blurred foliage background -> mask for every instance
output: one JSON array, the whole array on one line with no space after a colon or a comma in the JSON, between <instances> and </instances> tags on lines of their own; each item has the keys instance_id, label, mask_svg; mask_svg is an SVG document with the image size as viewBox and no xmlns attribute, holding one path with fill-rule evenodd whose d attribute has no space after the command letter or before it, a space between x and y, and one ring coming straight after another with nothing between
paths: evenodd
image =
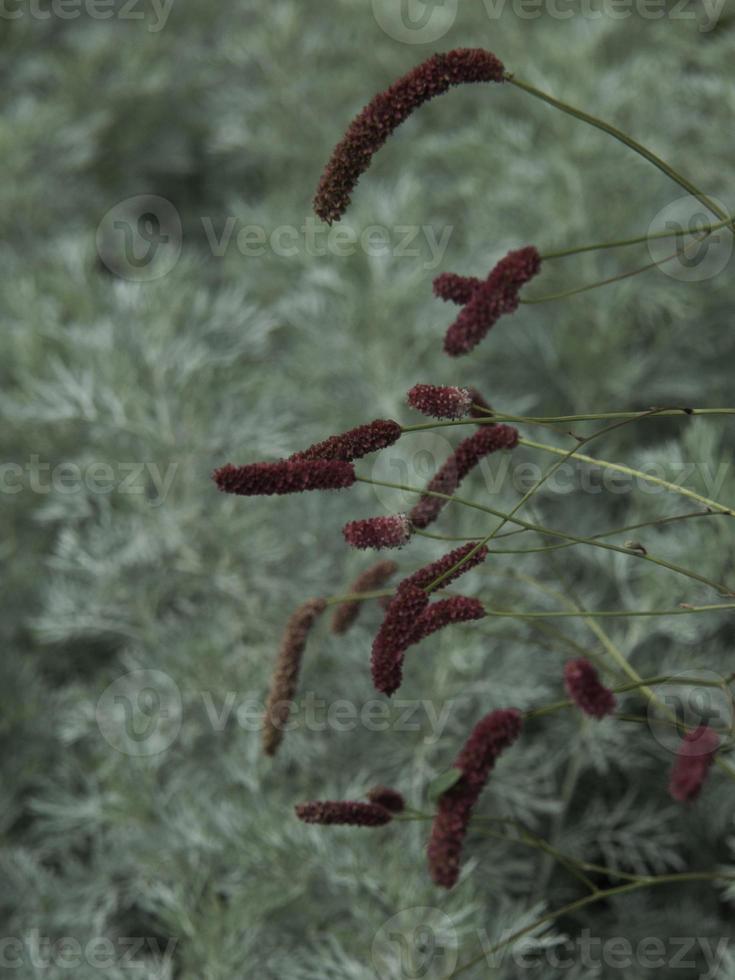
<instances>
[{"instance_id":1,"label":"blurred foliage background","mask_svg":"<svg viewBox=\"0 0 735 980\"><path fill-rule=\"evenodd\" d=\"M431 52L464 45L489 47L520 76L627 129L732 209L733 15L727 7L710 22L711 3L668 4L660 19L569 3L570 18L519 16L517 6L465 1L428 14L449 18L440 38L400 35L393 0L153 5L142 0L71 18L52 6L7 8L0 35L2 287L0 336L3 595L0 660L2 935L12 939L0 975L48 978L86 977L311 979L428 976L405 958L422 922L448 922L461 959L580 894L580 884L534 851L471 835L463 880L449 895L431 886L424 861L425 823L370 832L308 828L291 811L303 799L360 797L374 782L389 782L426 809L426 784L449 766L471 724L491 708L558 700L563 660L583 650L603 662L612 641L642 674L732 672L732 617L606 620L602 636L584 620L496 620L439 634L416 655L386 722L301 720L274 763L260 758L257 717L283 621L307 595L338 593L371 559L348 551L339 532L345 520L405 508L408 497L364 486L343 493L257 500L221 497L209 478L215 465L278 457L375 416L413 422L404 394L415 382L474 384L504 412L544 414L732 403L732 263L699 283L660 270L564 302L525 308L498 326L471 357L451 362L440 350L450 311L431 296L431 280L440 270L482 274L509 249L532 241L542 250L639 234L683 193L657 171L603 135L508 88L467 86L420 110L377 157L340 228L359 236L375 225L387 247L357 247L311 218L310 203L324 161L349 120L371 96ZM715 771L699 803L674 807L665 791L673 746L644 725L584 724L567 712L535 723L499 767L481 805L485 814L517 817L580 858L634 871L711 868L731 859L732 784ZM497 557L463 581L463 589L506 609L655 608L715 600L712 590L628 556L586 547ZM733 899L710 884L649 890L563 919L524 940L545 978L648 977L647 964L555 966L543 957L564 935L662 939L730 937ZM676 418L624 426L590 451L677 479L687 463L690 488L732 502L732 421ZM599 480L573 493L543 491L528 513L555 527L585 535L694 509L676 496L602 487ZM356 709L375 700L367 665L379 612L369 608L346 640L318 625L305 661L301 698ZM733 586L732 530L727 519L707 517L639 533L649 551ZM407 437L385 456L364 460L361 473L422 485L462 432ZM651 260L642 247L555 262L534 285L536 296L595 280ZM518 500L523 465L553 461L522 450L479 468L465 494L503 508ZM435 530L446 535L488 533L481 514L450 507ZM406 573L442 552L442 544L417 540L398 555ZM511 957L466 976L517 977ZM152 262L131 258L129 234L155 245ZM706 963L698 946L676 976L700 976ZM709 977L735 977L733 958L723 951ZM523 548L545 543L526 534L506 540ZM634 714L646 709L634 694L622 702ZM125 936L146 941L126 953Z\"/></svg>"}]
</instances>

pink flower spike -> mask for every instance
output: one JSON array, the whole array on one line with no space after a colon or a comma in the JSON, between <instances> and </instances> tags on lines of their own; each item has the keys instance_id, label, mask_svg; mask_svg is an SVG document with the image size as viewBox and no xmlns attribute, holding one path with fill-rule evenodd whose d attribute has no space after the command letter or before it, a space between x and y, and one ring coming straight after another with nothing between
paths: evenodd
<instances>
[{"instance_id":1,"label":"pink flower spike","mask_svg":"<svg viewBox=\"0 0 735 980\"><path fill-rule=\"evenodd\" d=\"M385 825L393 819L393 814L386 808L374 803L366 803L355 801L313 801L295 806L296 816L303 822L324 825L347 825L363 827L375 827Z\"/></svg>"},{"instance_id":2,"label":"pink flower spike","mask_svg":"<svg viewBox=\"0 0 735 980\"><path fill-rule=\"evenodd\" d=\"M582 657L566 662L564 670L565 687L569 696L584 713L592 717L600 719L614 712L617 702L614 693L602 684L597 671L590 661Z\"/></svg>"},{"instance_id":3,"label":"pink flower spike","mask_svg":"<svg viewBox=\"0 0 735 980\"><path fill-rule=\"evenodd\" d=\"M262 462L241 466L228 464L214 471L213 478L221 492L245 496L260 495L279 495L314 490L334 490L348 487L355 483L355 472L351 463L336 460L298 461L283 460L276 462Z\"/></svg>"},{"instance_id":4,"label":"pink flower spike","mask_svg":"<svg viewBox=\"0 0 735 980\"><path fill-rule=\"evenodd\" d=\"M373 156L385 143L392 133L419 107L433 98L446 92L453 86L468 83L504 81L504 66L493 54L485 50L464 48L434 55L403 76L385 91L375 96L350 125L345 135L335 148L320 180L314 202L314 210L319 217L330 224L342 216L350 203L351 195L360 177L369 167Z\"/></svg>"},{"instance_id":5,"label":"pink flower spike","mask_svg":"<svg viewBox=\"0 0 735 980\"><path fill-rule=\"evenodd\" d=\"M399 548L408 542L411 536L411 525L405 513L392 516L372 518L350 522L343 527L343 534L348 544L357 549L380 549Z\"/></svg>"},{"instance_id":6,"label":"pink flower spike","mask_svg":"<svg viewBox=\"0 0 735 980\"><path fill-rule=\"evenodd\" d=\"M522 728L522 717L516 709L492 711L476 725L453 765L463 773L458 781L439 797L436 816L434 820L427 850L430 875L436 884L446 888L452 888L459 877L461 852L472 811L500 754L518 738Z\"/></svg>"},{"instance_id":7,"label":"pink flower spike","mask_svg":"<svg viewBox=\"0 0 735 980\"><path fill-rule=\"evenodd\" d=\"M338 460L351 461L394 444L402 434L402 427L394 420L377 419L372 422L331 437L291 456L290 460Z\"/></svg>"},{"instance_id":8,"label":"pink flower spike","mask_svg":"<svg viewBox=\"0 0 735 980\"><path fill-rule=\"evenodd\" d=\"M407 399L410 406L427 416L439 419L460 419L468 415L472 407L472 399L468 389L456 387L442 387L426 384L416 384L408 393Z\"/></svg>"},{"instance_id":9,"label":"pink flower spike","mask_svg":"<svg viewBox=\"0 0 735 980\"><path fill-rule=\"evenodd\" d=\"M694 730L686 733L681 742L671 774L669 785L669 793L677 802L691 802L699 796L720 744L720 739L717 733L708 726L703 725Z\"/></svg>"}]
</instances>

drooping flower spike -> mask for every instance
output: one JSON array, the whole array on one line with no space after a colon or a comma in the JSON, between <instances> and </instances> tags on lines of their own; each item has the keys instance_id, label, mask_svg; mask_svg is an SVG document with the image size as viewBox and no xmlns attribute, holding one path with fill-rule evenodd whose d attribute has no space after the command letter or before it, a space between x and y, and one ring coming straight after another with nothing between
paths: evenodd
<instances>
[{"instance_id":1,"label":"drooping flower spike","mask_svg":"<svg viewBox=\"0 0 735 980\"><path fill-rule=\"evenodd\" d=\"M356 801L313 801L295 806L296 817L307 823L326 825L346 825L364 827L373 827L382 826L390 822L393 818L393 813L384 806L374 803L367 803Z\"/></svg>"},{"instance_id":2,"label":"drooping flower spike","mask_svg":"<svg viewBox=\"0 0 735 980\"><path fill-rule=\"evenodd\" d=\"M340 460L282 460L274 462L261 462L240 466L229 463L214 471L213 478L220 490L225 493L248 496L261 495L279 495L314 490L336 490L352 486L356 478L354 468L351 463Z\"/></svg>"},{"instance_id":3,"label":"drooping flower spike","mask_svg":"<svg viewBox=\"0 0 735 980\"><path fill-rule=\"evenodd\" d=\"M343 529L343 534L348 544L357 549L383 549L400 548L410 540L412 530L410 522L405 514L399 514L391 516L379 517L353 521L345 525Z\"/></svg>"},{"instance_id":4,"label":"drooping flower spike","mask_svg":"<svg viewBox=\"0 0 735 980\"><path fill-rule=\"evenodd\" d=\"M342 217L350 202L352 193L360 177L369 167L373 156L385 143L390 136L418 107L460 83L504 82L504 66L493 54L485 50L464 48L434 55L407 73L385 91L375 96L350 125L345 135L335 148L320 181L314 201L314 210L319 217L330 224Z\"/></svg>"},{"instance_id":5,"label":"drooping flower spike","mask_svg":"<svg viewBox=\"0 0 735 980\"><path fill-rule=\"evenodd\" d=\"M267 700L261 735L263 750L269 756L275 755L282 741L285 727L289 717L291 704L296 693L302 659L308 636L316 620L325 609L326 601L321 597L304 602L291 616L284 632L272 677L269 695Z\"/></svg>"},{"instance_id":6,"label":"drooping flower spike","mask_svg":"<svg viewBox=\"0 0 735 980\"><path fill-rule=\"evenodd\" d=\"M447 302L451 302L457 305L463 306L470 301L475 291L483 284L484 280L476 277L464 276L453 273L443 273L433 279L433 289L435 296Z\"/></svg>"},{"instance_id":7,"label":"drooping flower spike","mask_svg":"<svg viewBox=\"0 0 735 980\"><path fill-rule=\"evenodd\" d=\"M444 351L452 357L469 353L484 337L502 315L515 312L520 302L519 290L539 272L541 267L541 259L536 247L530 246L511 252L500 261L491 272L486 280L476 287L445 335ZM446 283L442 283L439 288L448 293Z\"/></svg>"},{"instance_id":8,"label":"drooping flower spike","mask_svg":"<svg viewBox=\"0 0 735 980\"><path fill-rule=\"evenodd\" d=\"M720 739L717 733L708 726L703 725L694 730L686 733L681 742L671 774L669 785L669 794L679 802L691 802L699 796L720 745Z\"/></svg>"},{"instance_id":9,"label":"drooping flower spike","mask_svg":"<svg viewBox=\"0 0 735 980\"><path fill-rule=\"evenodd\" d=\"M487 614L482 603L478 599L462 596L453 596L429 605L418 619L416 632L413 638L413 643L417 643L438 631L450 625L477 620L484 618Z\"/></svg>"},{"instance_id":10,"label":"drooping flower spike","mask_svg":"<svg viewBox=\"0 0 735 980\"><path fill-rule=\"evenodd\" d=\"M453 766L463 773L456 783L440 796L427 850L429 869L432 879L437 885L447 888L453 887L459 877L461 852L472 811L500 754L514 742L521 732L522 720L520 713L514 709L495 711L487 715L476 725Z\"/></svg>"},{"instance_id":11,"label":"drooping flower spike","mask_svg":"<svg viewBox=\"0 0 735 980\"><path fill-rule=\"evenodd\" d=\"M347 591L351 594L359 594L369 592L384 585L396 571L398 567L395 562L388 560L382 560L373 565L361 574L349 587ZM331 628L332 632L337 635L343 635L354 623L358 616L363 601L356 600L339 604L332 617Z\"/></svg>"},{"instance_id":12,"label":"drooping flower spike","mask_svg":"<svg viewBox=\"0 0 735 980\"><path fill-rule=\"evenodd\" d=\"M431 492L452 496L464 478L484 457L499 450L516 448L518 440L518 432L514 427L502 424L479 427L474 434L461 442L428 484L426 489ZM440 497L426 495L421 497L409 513L409 519L414 527L424 529L435 520L449 501Z\"/></svg>"},{"instance_id":13,"label":"drooping flower spike","mask_svg":"<svg viewBox=\"0 0 735 980\"><path fill-rule=\"evenodd\" d=\"M458 606L453 606L451 611L441 610L437 613L431 613L426 621L422 617L428 606L430 587L435 580L449 572L476 547L477 542L469 542L414 573L399 584L394 597L387 609L386 616L373 642L371 664L373 682L377 690L390 696L400 687L403 676L403 664L406 650L417 641L452 621L456 622L462 614L469 615L468 607L464 607L461 614ZM441 582L442 588L487 558L488 548L482 547ZM472 612L479 612L476 606Z\"/></svg>"},{"instance_id":14,"label":"drooping flower spike","mask_svg":"<svg viewBox=\"0 0 735 980\"><path fill-rule=\"evenodd\" d=\"M370 453L387 447L395 443L402 434L402 427L394 420L378 419L367 424L359 426L344 433L333 436L291 456L290 460L336 460L351 461L361 458Z\"/></svg>"},{"instance_id":15,"label":"drooping flower spike","mask_svg":"<svg viewBox=\"0 0 735 980\"><path fill-rule=\"evenodd\" d=\"M373 641L371 659L371 670L375 689L390 696L399 688L402 680L402 667L405 650L412 644L419 618L429 602L428 593L420 586L405 581L398 588L396 594L387 610L385 618Z\"/></svg>"},{"instance_id":16,"label":"drooping flower spike","mask_svg":"<svg viewBox=\"0 0 735 980\"><path fill-rule=\"evenodd\" d=\"M470 414L472 406L472 398L469 390L465 388L436 386L428 384L417 384L408 391L407 399L408 404L426 416L441 419L460 419Z\"/></svg>"},{"instance_id":17,"label":"drooping flower spike","mask_svg":"<svg viewBox=\"0 0 735 980\"><path fill-rule=\"evenodd\" d=\"M565 687L569 696L584 713L592 717L600 719L614 712L617 703L614 693L601 683L597 670L587 658L581 657L565 663L564 676Z\"/></svg>"}]
</instances>

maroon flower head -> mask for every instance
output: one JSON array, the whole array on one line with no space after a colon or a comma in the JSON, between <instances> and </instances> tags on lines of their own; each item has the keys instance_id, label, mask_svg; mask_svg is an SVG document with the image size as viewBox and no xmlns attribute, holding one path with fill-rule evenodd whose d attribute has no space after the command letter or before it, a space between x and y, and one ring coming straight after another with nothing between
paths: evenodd
<instances>
[{"instance_id":1,"label":"maroon flower head","mask_svg":"<svg viewBox=\"0 0 735 980\"><path fill-rule=\"evenodd\" d=\"M405 800L401 793L391 788L380 785L372 788L367 794L367 797L370 802L383 807L392 813L401 813L405 808Z\"/></svg>"},{"instance_id":2,"label":"maroon flower head","mask_svg":"<svg viewBox=\"0 0 735 980\"><path fill-rule=\"evenodd\" d=\"M521 714L514 709L493 711L483 718L474 728L468 740L455 761L454 768L461 770L462 775L452 787L440 796L427 850L430 875L436 884L446 888L454 887L459 875L462 846L472 811L500 754L516 740L522 728Z\"/></svg>"},{"instance_id":3,"label":"maroon flower head","mask_svg":"<svg viewBox=\"0 0 735 980\"><path fill-rule=\"evenodd\" d=\"M481 49L457 49L446 53L439 53L417 66L372 100L351 123L345 135L335 148L320 181L314 201L314 210L319 217L330 224L342 216L350 203L351 195L360 177L368 168L374 155L384 144L397 127L402 123L421 105L459 84L481 82L502 82L504 78L504 66L492 53Z\"/></svg>"},{"instance_id":4,"label":"maroon flower head","mask_svg":"<svg viewBox=\"0 0 735 980\"><path fill-rule=\"evenodd\" d=\"M472 406L472 400L468 389L456 387L442 387L426 384L416 384L408 393L407 399L410 406L427 416L439 419L461 419L469 414Z\"/></svg>"},{"instance_id":5,"label":"maroon flower head","mask_svg":"<svg viewBox=\"0 0 735 980\"><path fill-rule=\"evenodd\" d=\"M375 549L398 548L407 543L411 536L411 525L405 513L386 517L378 517L350 522L343 527L343 534L348 544L357 549Z\"/></svg>"},{"instance_id":6,"label":"maroon flower head","mask_svg":"<svg viewBox=\"0 0 735 980\"><path fill-rule=\"evenodd\" d=\"M699 796L720 744L720 739L716 732L708 726L703 725L694 730L686 733L681 742L671 774L669 785L669 793L678 802L691 802Z\"/></svg>"},{"instance_id":7,"label":"maroon flower head","mask_svg":"<svg viewBox=\"0 0 735 980\"><path fill-rule=\"evenodd\" d=\"M531 246L510 253L498 263L484 282L476 288L447 332L444 343L444 351L452 357L469 353L484 337L502 315L514 312L519 304L519 290L538 273L541 267L541 258L535 247Z\"/></svg>"},{"instance_id":8,"label":"maroon flower head","mask_svg":"<svg viewBox=\"0 0 735 980\"><path fill-rule=\"evenodd\" d=\"M351 594L358 594L380 588L395 572L398 567L395 562L388 560L382 560L373 565L361 574L349 587L347 591ZM332 632L337 635L343 635L353 624L357 618L362 604L360 600L339 604L332 617L331 628Z\"/></svg>"},{"instance_id":9,"label":"maroon flower head","mask_svg":"<svg viewBox=\"0 0 735 980\"><path fill-rule=\"evenodd\" d=\"M463 574L482 563L488 557L488 550L486 546L480 547L470 558L466 558L480 542L468 542L447 554L436 561L418 570L402 582L398 589L410 586L426 589L438 578L445 575L460 562L463 562L453 573L442 579L439 587L445 588Z\"/></svg>"},{"instance_id":10,"label":"maroon flower head","mask_svg":"<svg viewBox=\"0 0 735 980\"><path fill-rule=\"evenodd\" d=\"M487 615L482 603L478 599L461 596L454 596L429 605L418 620L416 633L413 642L418 642L449 625L481 619Z\"/></svg>"},{"instance_id":11,"label":"maroon flower head","mask_svg":"<svg viewBox=\"0 0 735 980\"><path fill-rule=\"evenodd\" d=\"M388 609L384 620L373 641L371 661L371 670L374 684L377 690L391 696L400 686L402 678L402 668L405 651L412 643L419 618L430 600L424 589L410 582L404 582L399 587Z\"/></svg>"},{"instance_id":12,"label":"maroon flower head","mask_svg":"<svg viewBox=\"0 0 735 980\"><path fill-rule=\"evenodd\" d=\"M322 598L308 600L293 613L288 622L282 639L272 679L263 722L262 734L262 744L264 752L271 756L275 755L282 741L285 726L289 717L291 704L295 696L302 659L309 633L319 615L324 611L327 602Z\"/></svg>"},{"instance_id":13,"label":"maroon flower head","mask_svg":"<svg viewBox=\"0 0 735 980\"><path fill-rule=\"evenodd\" d=\"M393 814L383 806L373 803L366 803L355 801L313 801L295 806L295 811L298 818L307 823L326 825L347 825L365 827L375 827L385 825L393 819Z\"/></svg>"},{"instance_id":14,"label":"maroon flower head","mask_svg":"<svg viewBox=\"0 0 735 980\"><path fill-rule=\"evenodd\" d=\"M221 492L246 496L261 495L279 495L310 490L329 490L350 487L355 481L355 472L351 463L337 460L294 461L289 459L275 462L260 462L237 467L229 463L214 471L213 478Z\"/></svg>"},{"instance_id":15,"label":"maroon flower head","mask_svg":"<svg viewBox=\"0 0 735 980\"><path fill-rule=\"evenodd\" d=\"M377 419L370 423L360 426L341 434L333 436L291 456L290 460L337 460L350 461L361 458L370 453L387 447L395 443L402 434L402 428L398 423L392 420Z\"/></svg>"},{"instance_id":16,"label":"maroon flower head","mask_svg":"<svg viewBox=\"0 0 735 980\"><path fill-rule=\"evenodd\" d=\"M566 662L564 670L564 677L565 685L568 695L583 712L590 716L600 719L614 712L617 703L614 693L602 684L597 671L590 661L582 657Z\"/></svg>"},{"instance_id":17,"label":"maroon flower head","mask_svg":"<svg viewBox=\"0 0 735 980\"><path fill-rule=\"evenodd\" d=\"M462 306L468 303L477 288L483 284L484 280L474 277L464 276L453 273L443 273L433 279L433 289L435 296L447 302Z\"/></svg>"},{"instance_id":18,"label":"maroon flower head","mask_svg":"<svg viewBox=\"0 0 735 980\"><path fill-rule=\"evenodd\" d=\"M427 491L451 496L457 489L464 478L484 457L499 450L516 448L518 440L518 432L514 427L502 424L482 426L471 436L461 442L450 457L437 472L427 486ZM430 525L439 515L448 502L445 498L426 495L421 497L409 514L412 525L417 528L423 529Z\"/></svg>"}]
</instances>

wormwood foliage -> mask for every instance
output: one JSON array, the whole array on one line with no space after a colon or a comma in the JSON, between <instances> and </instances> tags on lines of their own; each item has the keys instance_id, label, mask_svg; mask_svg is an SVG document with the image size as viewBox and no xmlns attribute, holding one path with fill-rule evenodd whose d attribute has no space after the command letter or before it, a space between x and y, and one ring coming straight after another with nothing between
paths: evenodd
<instances>
[{"instance_id":1,"label":"wormwood foliage","mask_svg":"<svg viewBox=\"0 0 735 980\"><path fill-rule=\"evenodd\" d=\"M209 475L223 460L275 459L373 416L411 421L402 399L417 380L476 385L493 405L513 414L561 414L665 404L730 405L733 292L729 270L701 283L683 283L658 271L561 304L523 308L458 367L438 354L448 309L431 297L431 278L445 270L482 276L504 253L531 240L546 249L640 233L681 191L600 134L509 91L459 90L421 110L381 152L344 221L358 232L379 224L397 254L312 254L301 231L326 152L365 100L437 47L488 46L528 79L626 127L731 208L732 21L701 33L695 20L519 19L510 7L492 21L484 4L463 4L453 29L433 45L402 45L381 31L370 2L199 5L177 0L163 29L151 32L149 20L8 19L0 35L3 289L0 295L0 408L3 469L1 548L6 598L0 664L2 937L16 940L0 973L54 979L72 975L76 978L399 978L409 975L403 954L431 909L434 936L467 959L579 896L579 883L538 851L472 832L460 885L441 895L425 874L425 823L395 824L385 831L306 827L291 816L294 803L313 798L356 799L377 782L400 786L412 805L429 811L426 787L449 768L472 723L489 710L513 704L521 710L562 698L561 667L570 656L604 657L605 639L581 619L489 620L437 634L411 663L410 686L389 707L387 730L323 717L289 732L276 763L260 758L256 702L262 705L277 636L288 615L307 595L337 593L366 566L339 533L345 521L413 506L400 492L361 487L335 495L246 501L218 496ZM517 819L576 858L635 874L732 865L732 785L715 771L700 802L675 808L665 792L672 752L642 724L583 723L569 712L538 720L497 769L478 814ZM712 601L712 591L631 557L590 548L494 557L472 573L472 590L500 609L661 608ZM706 882L653 889L583 909L526 935L516 947L540 954L544 978L643 978L657 971L640 963L555 966L545 953L566 935L643 940L693 936L716 944L731 933L733 895ZM642 421L612 433L589 451L641 468L657 463L666 477L732 502L732 421L678 418ZM732 618L709 616L608 620L600 626L642 674L732 672ZM109 208L137 194L158 194L174 204L184 228L181 258L162 279L134 283L110 274L95 248L95 230ZM381 612L367 608L346 639L316 628L305 660L299 699L361 706L373 698L367 658ZM593 480L585 493L540 492L527 517L582 535L684 512L688 502L661 493L617 492ZM728 519L707 517L638 533L646 549L718 581L734 579ZM375 477L422 486L458 435L440 430L412 438ZM494 459L467 480L467 495L505 510L518 501L524 465L539 457L519 447L493 491ZM555 266L553 288L563 290L649 260L645 245L637 253L592 253ZM137 755L105 720L117 691L143 733L159 707L168 711L156 753ZM296 226L296 253L244 254L226 228ZM676 975L733 977L732 950L710 963L699 944ZM490 530L482 514L449 507L439 533L480 536ZM525 973L507 952L465 975L511 979ZM396 559L407 572L436 557L437 543L415 539ZM134 671L146 671L144 689L109 687ZM383 943L386 924L402 912L393 928L406 942ZM620 696L630 713L646 712L636 694ZM504 547L532 547L530 535L504 539ZM90 475L111 472L103 493Z\"/></svg>"}]
</instances>

